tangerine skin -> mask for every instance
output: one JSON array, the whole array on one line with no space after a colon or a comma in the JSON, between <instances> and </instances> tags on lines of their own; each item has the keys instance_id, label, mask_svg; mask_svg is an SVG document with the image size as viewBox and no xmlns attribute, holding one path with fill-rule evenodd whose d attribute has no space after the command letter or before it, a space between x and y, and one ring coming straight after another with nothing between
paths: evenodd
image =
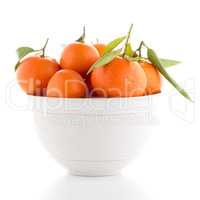
<instances>
[{"instance_id":1,"label":"tangerine skin","mask_svg":"<svg viewBox=\"0 0 200 200\"><path fill-rule=\"evenodd\" d=\"M111 62L103 67L97 68L92 72L91 77L91 83L93 88L98 96L103 97L124 97L141 96L144 94L147 82L147 80L144 71L141 67L137 62L131 62L122 58L118 57Z\"/></svg>"},{"instance_id":2,"label":"tangerine skin","mask_svg":"<svg viewBox=\"0 0 200 200\"><path fill-rule=\"evenodd\" d=\"M68 45L64 48L62 53L61 55L60 64L63 69L70 69L76 71L82 75L84 77L91 66L93 64L98 60L100 56L98 52L95 47L84 43L79 42L75 42Z\"/></svg>"},{"instance_id":3,"label":"tangerine skin","mask_svg":"<svg viewBox=\"0 0 200 200\"><path fill-rule=\"evenodd\" d=\"M45 95L46 90L48 83L50 79L60 68L59 64L53 59L48 57L35 56L31 56L23 60L22 62L17 69L16 74L18 83L20 86L27 94L32 95L36 95L40 96L41 95Z\"/></svg>"},{"instance_id":4,"label":"tangerine skin","mask_svg":"<svg viewBox=\"0 0 200 200\"><path fill-rule=\"evenodd\" d=\"M78 72L72 70L66 69L65 70L61 70L55 73L53 77L50 80L48 84L47 91L47 96L50 97L54 97L73 98L81 98L86 96L87 92L87 86L84 80Z\"/></svg>"},{"instance_id":5,"label":"tangerine skin","mask_svg":"<svg viewBox=\"0 0 200 200\"><path fill-rule=\"evenodd\" d=\"M100 55L102 57L105 51L106 47L106 45L104 44L99 43L92 45L96 48Z\"/></svg>"},{"instance_id":6,"label":"tangerine skin","mask_svg":"<svg viewBox=\"0 0 200 200\"><path fill-rule=\"evenodd\" d=\"M140 62L140 64L144 71L146 75L147 79L147 87L146 85L145 93L149 95L152 94L160 93L161 91L161 84L162 86L161 76L159 72L155 67L154 65L148 62Z\"/></svg>"},{"instance_id":7,"label":"tangerine skin","mask_svg":"<svg viewBox=\"0 0 200 200\"><path fill-rule=\"evenodd\" d=\"M95 90L94 91L91 83L91 73L89 74L88 75L85 79L85 83L86 83L88 88L88 92L87 97L90 98L97 97Z\"/></svg>"}]
</instances>

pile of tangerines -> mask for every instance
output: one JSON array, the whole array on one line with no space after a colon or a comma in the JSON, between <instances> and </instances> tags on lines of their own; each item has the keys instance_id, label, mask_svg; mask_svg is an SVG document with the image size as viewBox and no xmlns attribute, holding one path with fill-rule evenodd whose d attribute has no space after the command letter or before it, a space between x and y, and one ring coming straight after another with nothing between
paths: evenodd
<instances>
[{"instance_id":1,"label":"pile of tangerines","mask_svg":"<svg viewBox=\"0 0 200 200\"><path fill-rule=\"evenodd\" d=\"M17 49L19 60L16 66L17 79L20 86L26 93L30 95L54 97L72 98L97 97L131 97L155 94L161 92L161 71L158 64L155 60L146 58L141 55L141 48L145 45L142 41L138 49L133 50L130 42L129 42L132 26L126 36L117 38L109 43L107 44L100 43L90 44L85 43L85 31L79 39L65 46L61 54L60 62L58 62L54 59L46 56L45 51L48 39L43 48L36 50L29 47L21 47ZM116 49L119 45L123 46L117 50Z\"/></svg>"}]
</instances>

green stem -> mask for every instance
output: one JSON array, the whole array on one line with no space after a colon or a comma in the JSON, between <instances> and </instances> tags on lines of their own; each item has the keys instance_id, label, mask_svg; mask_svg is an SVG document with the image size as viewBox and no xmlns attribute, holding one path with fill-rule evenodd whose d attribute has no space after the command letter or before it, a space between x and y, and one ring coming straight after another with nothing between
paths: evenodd
<instances>
[{"instance_id":1,"label":"green stem","mask_svg":"<svg viewBox=\"0 0 200 200\"><path fill-rule=\"evenodd\" d=\"M41 48L42 53L41 57L44 57L45 56L45 52L47 44L48 44L49 38L47 38L45 43L43 47L44 48Z\"/></svg>"},{"instance_id":2,"label":"green stem","mask_svg":"<svg viewBox=\"0 0 200 200\"><path fill-rule=\"evenodd\" d=\"M76 42L80 42L84 43L85 37L85 25L83 28L83 32L81 36L76 40Z\"/></svg>"},{"instance_id":3,"label":"green stem","mask_svg":"<svg viewBox=\"0 0 200 200\"><path fill-rule=\"evenodd\" d=\"M125 56L128 44L132 30L133 26L133 24L131 24L131 25L128 32L127 37L125 44L125 45L124 51L122 56L124 59Z\"/></svg>"}]
</instances>

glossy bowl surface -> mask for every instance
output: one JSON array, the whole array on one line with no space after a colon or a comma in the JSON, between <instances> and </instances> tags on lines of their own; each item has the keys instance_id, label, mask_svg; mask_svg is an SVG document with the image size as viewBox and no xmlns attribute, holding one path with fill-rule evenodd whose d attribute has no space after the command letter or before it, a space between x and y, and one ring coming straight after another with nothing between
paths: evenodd
<instances>
[{"instance_id":1,"label":"glossy bowl surface","mask_svg":"<svg viewBox=\"0 0 200 200\"><path fill-rule=\"evenodd\" d=\"M156 105L159 100L159 94L140 97L118 98L93 98L73 99L55 98L31 96L29 98L34 115L34 119L39 136L44 146L51 155L60 163L68 169L71 174L85 176L102 176L118 174L137 154L150 136L154 125L158 124L158 118L156 112Z\"/></svg>"}]
</instances>

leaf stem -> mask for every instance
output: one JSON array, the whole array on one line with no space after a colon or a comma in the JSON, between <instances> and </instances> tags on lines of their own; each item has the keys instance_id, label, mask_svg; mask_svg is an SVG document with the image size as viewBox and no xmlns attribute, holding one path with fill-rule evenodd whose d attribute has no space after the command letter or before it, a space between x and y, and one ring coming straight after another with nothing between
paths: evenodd
<instances>
[{"instance_id":1,"label":"leaf stem","mask_svg":"<svg viewBox=\"0 0 200 200\"><path fill-rule=\"evenodd\" d=\"M145 41L141 41L141 42L137 50L136 51L136 52L139 51L139 57L141 57L141 53L142 47L146 47L148 50L148 46L143 42Z\"/></svg>"},{"instance_id":2,"label":"leaf stem","mask_svg":"<svg viewBox=\"0 0 200 200\"><path fill-rule=\"evenodd\" d=\"M125 44L124 52L123 53L122 57L124 58L125 56L128 45L128 44L130 37L133 26L133 24L131 24L131 25L128 32L127 37Z\"/></svg>"}]
</instances>

